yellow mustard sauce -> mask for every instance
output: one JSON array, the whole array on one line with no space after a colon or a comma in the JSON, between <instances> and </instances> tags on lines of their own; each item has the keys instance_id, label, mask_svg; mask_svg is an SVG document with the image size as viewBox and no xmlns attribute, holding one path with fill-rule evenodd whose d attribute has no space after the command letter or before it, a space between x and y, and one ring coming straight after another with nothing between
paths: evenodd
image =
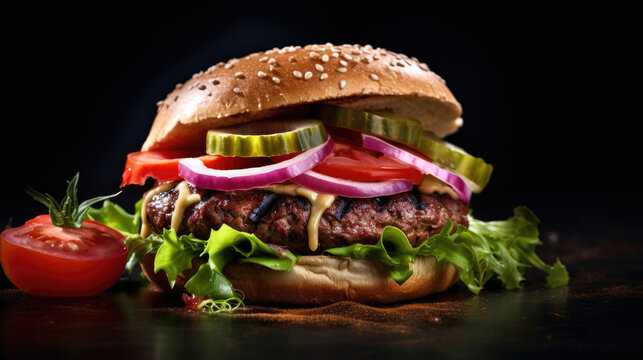
<instances>
[{"instance_id":1,"label":"yellow mustard sauce","mask_svg":"<svg viewBox=\"0 0 643 360\"><path fill-rule=\"evenodd\" d=\"M171 222L171 228L178 232L180 226L183 219L184 213L187 207L193 204L198 203L201 199L200 194L192 194L186 181L182 181L182 182L178 184L176 188L179 192L172 217Z\"/></svg>"},{"instance_id":2,"label":"yellow mustard sauce","mask_svg":"<svg viewBox=\"0 0 643 360\"><path fill-rule=\"evenodd\" d=\"M166 183L168 184L163 184L149 190L144 196L142 205L141 210L141 214L142 224L140 234L143 238L149 236L151 232L147 218L147 204L151 201L152 197L162 192L169 190L174 187L174 183Z\"/></svg>"},{"instance_id":3,"label":"yellow mustard sauce","mask_svg":"<svg viewBox=\"0 0 643 360\"><path fill-rule=\"evenodd\" d=\"M316 251L318 247L318 234L319 224L324 211L332 205L336 197L335 195L327 194L320 194L309 189L293 184L274 184L259 189L273 192L277 194L284 194L292 196L301 196L309 200L311 204L311 209L307 227L309 246L310 251Z\"/></svg>"},{"instance_id":4,"label":"yellow mustard sauce","mask_svg":"<svg viewBox=\"0 0 643 360\"><path fill-rule=\"evenodd\" d=\"M459 198L455 191L448 185L435 177L431 175L426 175L423 180L421 184L418 186L418 190L423 193L429 195L433 193L444 194L448 194L452 199L458 200Z\"/></svg>"}]
</instances>

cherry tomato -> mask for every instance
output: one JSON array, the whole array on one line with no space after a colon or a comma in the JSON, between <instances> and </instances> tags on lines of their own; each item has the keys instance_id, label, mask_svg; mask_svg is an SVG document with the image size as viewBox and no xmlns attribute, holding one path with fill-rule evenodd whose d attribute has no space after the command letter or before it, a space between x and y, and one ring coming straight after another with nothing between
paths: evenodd
<instances>
[{"instance_id":1,"label":"cherry tomato","mask_svg":"<svg viewBox=\"0 0 643 360\"><path fill-rule=\"evenodd\" d=\"M423 177L422 172L407 164L401 162L393 158L343 141L335 136L335 146L333 154L317 165L314 170L320 173L338 178L364 182L390 180L408 180L416 185L422 183Z\"/></svg>"},{"instance_id":2,"label":"cherry tomato","mask_svg":"<svg viewBox=\"0 0 643 360\"><path fill-rule=\"evenodd\" d=\"M265 165L271 163L267 158L252 158L226 157L215 155L204 155L193 152L195 151L167 150L165 151L153 151L135 152L128 154L124 172L123 171L121 187L132 184L144 185L147 178L151 177L161 182L178 180L181 179L178 173L178 162L181 158L192 157L199 157L204 163L206 167L217 169L234 169L259 166Z\"/></svg>"},{"instance_id":3,"label":"cherry tomato","mask_svg":"<svg viewBox=\"0 0 643 360\"><path fill-rule=\"evenodd\" d=\"M124 236L116 230L93 221L85 220L80 228L64 228L53 225L49 215L40 215L28 221L22 226L5 230L0 235L0 260L5 274L13 284L27 293L38 296L75 297L95 295L105 290L117 281L125 267L127 260L127 248L124 242Z\"/></svg>"}]
</instances>

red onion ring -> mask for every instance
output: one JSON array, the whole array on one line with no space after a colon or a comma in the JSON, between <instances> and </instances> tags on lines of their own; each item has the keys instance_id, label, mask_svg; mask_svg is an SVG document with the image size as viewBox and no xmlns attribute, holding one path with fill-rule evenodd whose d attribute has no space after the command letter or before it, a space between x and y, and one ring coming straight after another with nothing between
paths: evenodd
<instances>
[{"instance_id":1,"label":"red onion ring","mask_svg":"<svg viewBox=\"0 0 643 360\"><path fill-rule=\"evenodd\" d=\"M265 166L244 169L224 170L208 169L199 158L187 158L179 160L179 175L191 184L198 187L207 189L228 191L252 189L286 181L309 170L329 156L334 148L334 142L331 137L323 144L305 151L289 160Z\"/></svg>"},{"instance_id":2,"label":"red onion ring","mask_svg":"<svg viewBox=\"0 0 643 360\"><path fill-rule=\"evenodd\" d=\"M367 198L391 195L412 190L413 186L411 182L404 180L397 180L374 182L359 182L336 178L322 174L310 170L300 175L291 179L291 182L317 192L331 194L353 198Z\"/></svg>"},{"instance_id":3,"label":"red onion ring","mask_svg":"<svg viewBox=\"0 0 643 360\"><path fill-rule=\"evenodd\" d=\"M363 147L369 149L377 151L395 158L403 162L415 167L424 173L432 175L452 187L462 201L469 202L472 194L471 190L463 179L453 173L442 168L409 152L388 143L376 137L368 135L362 134L363 142Z\"/></svg>"}]
</instances>

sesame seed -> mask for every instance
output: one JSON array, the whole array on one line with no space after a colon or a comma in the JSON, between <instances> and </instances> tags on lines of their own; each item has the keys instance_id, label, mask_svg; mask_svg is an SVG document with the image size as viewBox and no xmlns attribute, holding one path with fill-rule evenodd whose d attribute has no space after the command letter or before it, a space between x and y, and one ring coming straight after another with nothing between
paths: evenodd
<instances>
[{"instance_id":1,"label":"sesame seed","mask_svg":"<svg viewBox=\"0 0 643 360\"><path fill-rule=\"evenodd\" d=\"M206 85L202 84L198 86L199 91L200 90L204 90L206 89Z\"/></svg>"},{"instance_id":2,"label":"sesame seed","mask_svg":"<svg viewBox=\"0 0 643 360\"><path fill-rule=\"evenodd\" d=\"M233 67L234 65L234 63L227 63L224 67L224 69L229 69Z\"/></svg>"},{"instance_id":3,"label":"sesame seed","mask_svg":"<svg viewBox=\"0 0 643 360\"><path fill-rule=\"evenodd\" d=\"M348 63L346 61L342 60L340 60L340 64L343 66L348 66Z\"/></svg>"},{"instance_id":4,"label":"sesame seed","mask_svg":"<svg viewBox=\"0 0 643 360\"><path fill-rule=\"evenodd\" d=\"M339 85L340 89L343 89L346 85L346 81L344 80L340 80Z\"/></svg>"},{"instance_id":5,"label":"sesame seed","mask_svg":"<svg viewBox=\"0 0 643 360\"><path fill-rule=\"evenodd\" d=\"M277 84L281 83L280 82L280 79L276 77L272 77L272 81Z\"/></svg>"},{"instance_id":6,"label":"sesame seed","mask_svg":"<svg viewBox=\"0 0 643 360\"><path fill-rule=\"evenodd\" d=\"M354 55L361 55L362 52L358 49L354 49L351 53Z\"/></svg>"},{"instance_id":7,"label":"sesame seed","mask_svg":"<svg viewBox=\"0 0 643 360\"><path fill-rule=\"evenodd\" d=\"M295 70L294 72L293 70L293 75L297 78L302 78L302 73L299 71Z\"/></svg>"},{"instance_id":8,"label":"sesame seed","mask_svg":"<svg viewBox=\"0 0 643 360\"><path fill-rule=\"evenodd\" d=\"M192 78L196 78L202 75L203 73L203 71L200 71L200 72L193 74Z\"/></svg>"},{"instance_id":9,"label":"sesame seed","mask_svg":"<svg viewBox=\"0 0 643 360\"><path fill-rule=\"evenodd\" d=\"M294 56L291 56L288 58L289 62L296 62L296 60Z\"/></svg>"},{"instance_id":10,"label":"sesame seed","mask_svg":"<svg viewBox=\"0 0 643 360\"><path fill-rule=\"evenodd\" d=\"M294 46L290 46L288 50L288 52L292 52L296 51L296 48Z\"/></svg>"},{"instance_id":11,"label":"sesame seed","mask_svg":"<svg viewBox=\"0 0 643 360\"><path fill-rule=\"evenodd\" d=\"M163 100L159 101L155 104L158 106L162 106L164 102Z\"/></svg>"},{"instance_id":12,"label":"sesame seed","mask_svg":"<svg viewBox=\"0 0 643 360\"><path fill-rule=\"evenodd\" d=\"M182 83L178 83L175 85L175 89L180 89L184 86L183 85Z\"/></svg>"},{"instance_id":13,"label":"sesame seed","mask_svg":"<svg viewBox=\"0 0 643 360\"><path fill-rule=\"evenodd\" d=\"M214 66L210 66L207 70L207 73L209 73L215 70L216 69L216 65L212 65Z\"/></svg>"},{"instance_id":14,"label":"sesame seed","mask_svg":"<svg viewBox=\"0 0 643 360\"><path fill-rule=\"evenodd\" d=\"M273 72L272 71L274 70L274 66L273 65L269 65L269 71Z\"/></svg>"},{"instance_id":15,"label":"sesame seed","mask_svg":"<svg viewBox=\"0 0 643 360\"><path fill-rule=\"evenodd\" d=\"M274 58L270 58L268 61L268 64L272 65L276 63L276 60Z\"/></svg>"},{"instance_id":16,"label":"sesame seed","mask_svg":"<svg viewBox=\"0 0 643 360\"><path fill-rule=\"evenodd\" d=\"M352 56L346 53L343 54L344 59L348 60L348 61L352 60Z\"/></svg>"},{"instance_id":17,"label":"sesame seed","mask_svg":"<svg viewBox=\"0 0 643 360\"><path fill-rule=\"evenodd\" d=\"M405 66L405 63L403 61L399 60L398 59L397 64L398 66L403 67Z\"/></svg>"},{"instance_id":18,"label":"sesame seed","mask_svg":"<svg viewBox=\"0 0 643 360\"><path fill-rule=\"evenodd\" d=\"M269 58L266 56L265 56L261 58L260 57L259 62L264 62L268 61Z\"/></svg>"},{"instance_id":19,"label":"sesame seed","mask_svg":"<svg viewBox=\"0 0 643 360\"><path fill-rule=\"evenodd\" d=\"M174 98L174 102L176 102L178 100L179 96L177 94Z\"/></svg>"},{"instance_id":20,"label":"sesame seed","mask_svg":"<svg viewBox=\"0 0 643 360\"><path fill-rule=\"evenodd\" d=\"M329 56L326 54L324 54L321 59L322 63L323 61L324 63L329 61Z\"/></svg>"},{"instance_id":21,"label":"sesame seed","mask_svg":"<svg viewBox=\"0 0 643 360\"><path fill-rule=\"evenodd\" d=\"M411 57L412 60L416 62L420 62L419 61L416 57Z\"/></svg>"},{"instance_id":22,"label":"sesame seed","mask_svg":"<svg viewBox=\"0 0 643 360\"><path fill-rule=\"evenodd\" d=\"M235 78L236 77L240 79L245 79L245 75L241 72L236 72L235 74Z\"/></svg>"},{"instance_id":23,"label":"sesame seed","mask_svg":"<svg viewBox=\"0 0 643 360\"><path fill-rule=\"evenodd\" d=\"M339 57L339 54L336 52L334 52L330 55L334 57Z\"/></svg>"},{"instance_id":24,"label":"sesame seed","mask_svg":"<svg viewBox=\"0 0 643 360\"><path fill-rule=\"evenodd\" d=\"M315 58L319 57L319 54L316 52L312 51L309 53L310 57Z\"/></svg>"},{"instance_id":25,"label":"sesame seed","mask_svg":"<svg viewBox=\"0 0 643 360\"><path fill-rule=\"evenodd\" d=\"M263 78L267 77L267 74L266 73L262 71L258 71L257 76L261 77L259 78Z\"/></svg>"},{"instance_id":26,"label":"sesame seed","mask_svg":"<svg viewBox=\"0 0 643 360\"><path fill-rule=\"evenodd\" d=\"M427 71L429 71L429 68L427 64L425 63L421 63L419 66L422 70Z\"/></svg>"},{"instance_id":27,"label":"sesame seed","mask_svg":"<svg viewBox=\"0 0 643 360\"><path fill-rule=\"evenodd\" d=\"M380 56L378 55L374 55L373 58L375 60L379 60L380 58Z\"/></svg>"},{"instance_id":28,"label":"sesame seed","mask_svg":"<svg viewBox=\"0 0 643 360\"><path fill-rule=\"evenodd\" d=\"M206 95L208 96L212 96L212 92L208 91Z\"/></svg>"},{"instance_id":29,"label":"sesame seed","mask_svg":"<svg viewBox=\"0 0 643 360\"><path fill-rule=\"evenodd\" d=\"M371 61L370 57L366 56L368 57L363 57L361 60L362 62L367 64L371 62Z\"/></svg>"},{"instance_id":30,"label":"sesame seed","mask_svg":"<svg viewBox=\"0 0 643 360\"><path fill-rule=\"evenodd\" d=\"M379 77L375 74L370 74L369 76L372 80L377 81L379 81Z\"/></svg>"},{"instance_id":31,"label":"sesame seed","mask_svg":"<svg viewBox=\"0 0 643 360\"><path fill-rule=\"evenodd\" d=\"M316 64L315 67L316 70L320 72L323 72L324 70L323 66L319 64Z\"/></svg>"},{"instance_id":32,"label":"sesame seed","mask_svg":"<svg viewBox=\"0 0 643 360\"><path fill-rule=\"evenodd\" d=\"M324 79L328 78L328 74L326 73L322 73L320 77L320 80L326 80Z\"/></svg>"},{"instance_id":33,"label":"sesame seed","mask_svg":"<svg viewBox=\"0 0 643 360\"><path fill-rule=\"evenodd\" d=\"M242 92L240 88L236 87L234 89L233 87L233 92L239 94Z\"/></svg>"},{"instance_id":34,"label":"sesame seed","mask_svg":"<svg viewBox=\"0 0 643 360\"><path fill-rule=\"evenodd\" d=\"M368 44L364 46L364 49L368 50L372 50L373 49L372 45Z\"/></svg>"},{"instance_id":35,"label":"sesame seed","mask_svg":"<svg viewBox=\"0 0 643 360\"><path fill-rule=\"evenodd\" d=\"M304 74L304 79L307 80L311 78L313 74L311 74L313 73L309 71Z\"/></svg>"},{"instance_id":36,"label":"sesame seed","mask_svg":"<svg viewBox=\"0 0 643 360\"><path fill-rule=\"evenodd\" d=\"M341 73L345 73L347 70L347 68L345 67L339 67L341 68L337 68L337 71Z\"/></svg>"},{"instance_id":37,"label":"sesame seed","mask_svg":"<svg viewBox=\"0 0 643 360\"><path fill-rule=\"evenodd\" d=\"M216 85L220 84L220 81L217 79L210 79L209 81L212 85Z\"/></svg>"}]
</instances>

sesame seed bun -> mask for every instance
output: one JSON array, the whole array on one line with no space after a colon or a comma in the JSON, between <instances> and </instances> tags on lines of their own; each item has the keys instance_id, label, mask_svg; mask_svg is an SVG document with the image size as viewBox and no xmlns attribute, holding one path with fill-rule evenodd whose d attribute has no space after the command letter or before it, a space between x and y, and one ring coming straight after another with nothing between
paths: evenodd
<instances>
[{"instance_id":1,"label":"sesame seed bun","mask_svg":"<svg viewBox=\"0 0 643 360\"><path fill-rule=\"evenodd\" d=\"M460 104L456 101L443 80L417 59L371 46L347 45L337 46L326 44L301 47L288 47L256 53L210 67L207 71L196 74L184 84L180 84L162 101L158 103L158 113L142 150L200 148L204 147L207 130L269 118L300 116L307 114L309 104L324 102L338 103L361 110L383 114L392 113L398 116L415 118L421 121L425 129L431 130L441 137L454 132L462 125Z\"/></svg>"},{"instance_id":2,"label":"sesame seed bun","mask_svg":"<svg viewBox=\"0 0 643 360\"><path fill-rule=\"evenodd\" d=\"M444 291L458 280L457 268L449 262L438 262L434 256L418 256L412 266L413 274L404 284L398 285L392 279L388 270L382 263L372 260L359 260L336 256L319 255L321 256L302 256L291 271L276 271L254 264L246 264L230 263L224 268L224 274L230 281L234 288L242 291L246 299L254 303L267 303L313 305L319 305L346 300L369 304L389 303L418 298L434 293ZM164 291L170 291L170 287L164 272L153 273L153 255L147 255L142 263L142 269L153 285ZM197 271L200 261L193 261L193 268L179 275L172 291L183 292L185 283Z\"/></svg>"}]
</instances>

